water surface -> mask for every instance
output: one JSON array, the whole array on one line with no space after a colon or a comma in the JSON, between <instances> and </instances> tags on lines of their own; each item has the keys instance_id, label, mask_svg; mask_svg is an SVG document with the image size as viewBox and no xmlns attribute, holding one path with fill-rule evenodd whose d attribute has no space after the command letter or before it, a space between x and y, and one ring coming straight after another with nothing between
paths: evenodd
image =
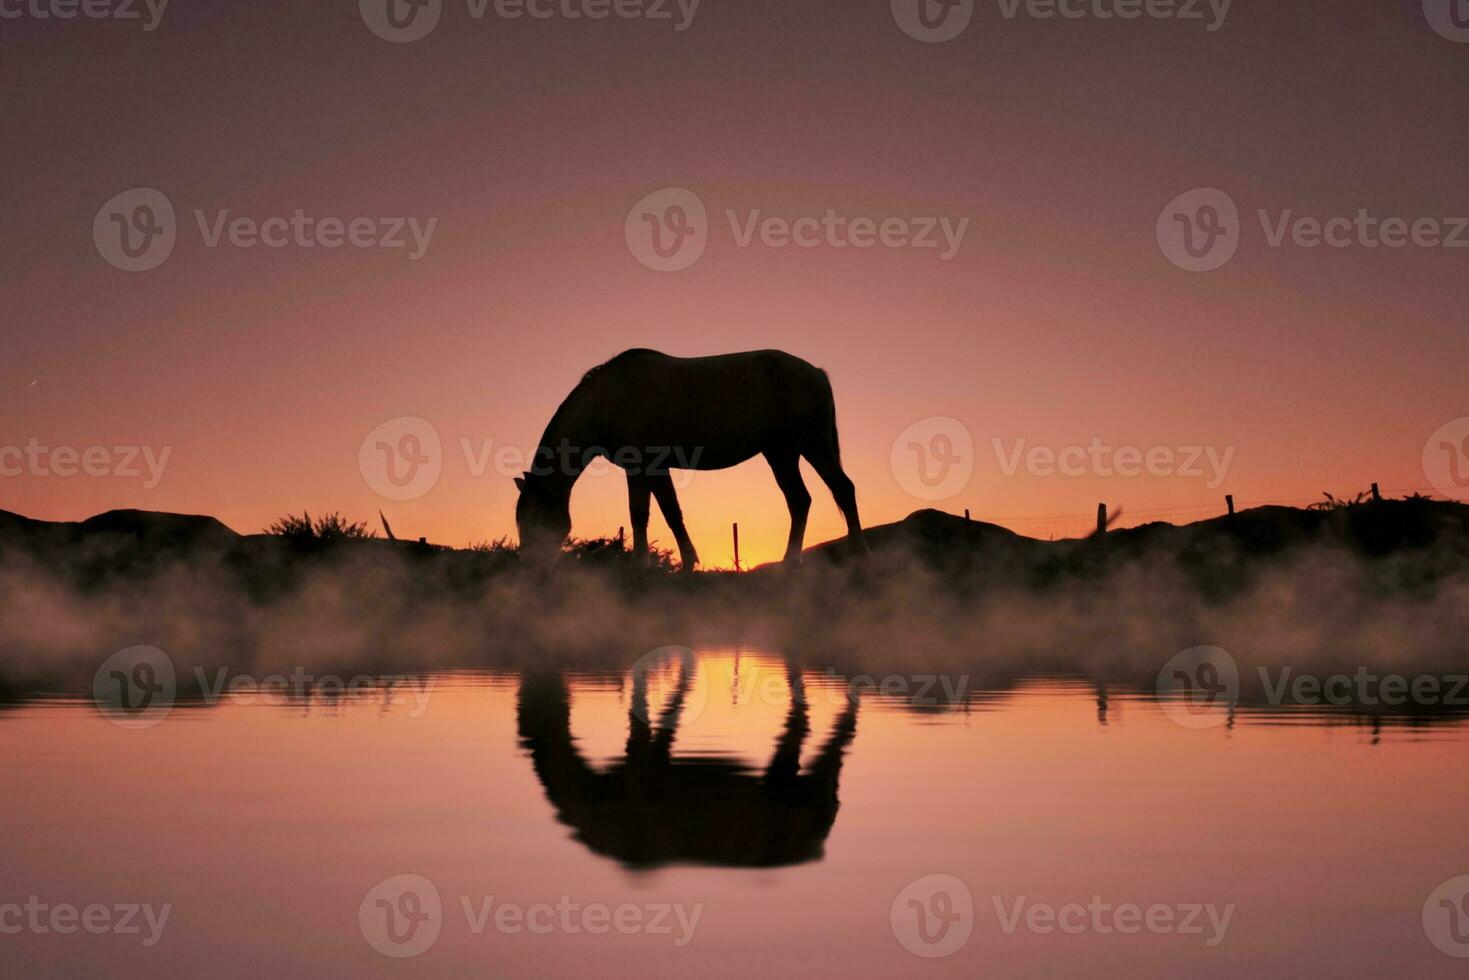
<instances>
[{"instance_id":1,"label":"water surface","mask_svg":"<svg viewBox=\"0 0 1469 980\"><path fill-rule=\"evenodd\" d=\"M414 976L1018 976L1461 975L1465 964L1437 949L1425 930L1425 904L1444 881L1469 871L1462 725L1384 726L1330 713L1244 713L1207 728L1181 727L1152 699L1061 679L1035 679L1003 692L937 689L938 705L868 692L853 701L842 679L750 651L702 651L688 674L670 662L640 686L621 671L435 674L423 700L402 689L311 701L229 695L215 705L178 705L156 726L129 731L78 700L30 701L0 713L0 752L13 796L0 813L0 902L171 906L160 935L21 930L0 939L12 975ZM1200 933L1160 927L1124 934L1097 906L1170 909L1177 927L1195 905L1230 911L1223 931L1199 912ZM1036 906L1087 908L1081 929L1047 928ZM403 882L429 882L440 906L426 893L404 898Z\"/></svg>"}]
</instances>

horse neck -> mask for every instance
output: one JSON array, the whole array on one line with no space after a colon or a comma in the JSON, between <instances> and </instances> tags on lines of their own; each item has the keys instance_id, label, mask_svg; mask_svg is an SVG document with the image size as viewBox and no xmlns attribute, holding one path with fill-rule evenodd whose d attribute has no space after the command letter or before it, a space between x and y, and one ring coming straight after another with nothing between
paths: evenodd
<instances>
[{"instance_id":1,"label":"horse neck","mask_svg":"<svg viewBox=\"0 0 1469 980\"><path fill-rule=\"evenodd\" d=\"M557 500L569 502L572 487L585 468L583 455L588 446L595 444L588 438L587 413L582 390L578 387L560 406L548 425L537 448L532 471Z\"/></svg>"}]
</instances>

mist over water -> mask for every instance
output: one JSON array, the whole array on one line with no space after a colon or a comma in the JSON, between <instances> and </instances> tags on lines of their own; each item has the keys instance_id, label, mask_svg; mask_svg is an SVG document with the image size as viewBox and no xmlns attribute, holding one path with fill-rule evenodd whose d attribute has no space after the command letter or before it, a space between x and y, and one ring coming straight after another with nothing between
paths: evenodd
<instances>
[{"instance_id":1,"label":"mist over water","mask_svg":"<svg viewBox=\"0 0 1469 980\"><path fill-rule=\"evenodd\" d=\"M1088 578L1069 577L1039 586L991 575L984 586L953 581L902 549L886 552L857 567L811 562L799 570L750 576L630 577L615 569L564 566L548 581L510 570L469 587L448 587L413 561L374 550L344 551L294 571L290 586L262 599L239 588L232 568L214 559L174 560L140 581L118 577L79 588L72 577L12 553L0 565L0 682L12 691L86 692L99 663L118 650L143 643L163 649L178 668L182 697L195 670L349 676L537 666L625 667L650 650L672 644L696 647L744 645L780 651L805 667L848 675L943 673L966 676L969 690L1003 689L1027 677L1065 675L1104 685L1151 690L1163 666L1180 651L1202 646L1223 647L1239 665L1241 700L1247 703L1284 669L1296 674L1452 675L1469 667L1469 575L1450 574L1413 587L1441 558L1429 550L1369 559L1327 545L1310 545L1260 567L1228 594L1211 596L1175 558L1146 553Z\"/></svg>"}]
</instances>

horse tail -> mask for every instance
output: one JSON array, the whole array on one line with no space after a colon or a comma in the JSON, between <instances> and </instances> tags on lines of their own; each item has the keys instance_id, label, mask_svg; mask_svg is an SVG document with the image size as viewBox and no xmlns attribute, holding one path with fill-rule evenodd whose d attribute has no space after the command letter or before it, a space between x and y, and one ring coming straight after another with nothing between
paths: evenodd
<instances>
[{"instance_id":1,"label":"horse tail","mask_svg":"<svg viewBox=\"0 0 1469 980\"><path fill-rule=\"evenodd\" d=\"M840 444L836 416L835 400L828 373L823 369L817 369L824 387L823 393L825 397L825 423L827 430L827 436L834 461L840 466Z\"/></svg>"}]
</instances>

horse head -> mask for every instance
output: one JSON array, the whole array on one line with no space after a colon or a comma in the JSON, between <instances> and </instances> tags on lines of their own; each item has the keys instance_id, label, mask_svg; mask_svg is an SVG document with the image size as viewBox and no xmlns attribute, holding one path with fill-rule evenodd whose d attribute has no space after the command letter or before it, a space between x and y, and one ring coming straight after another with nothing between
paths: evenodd
<instances>
[{"instance_id":1,"label":"horse head","mask_svg":"<svg viewBox=\"0 0 1469 980\"><path fill-rule=\"evenodd\" d=\"M526 566L536 569L547 569L554 564L571 529L569 503L544 480L527 471L523 476L513 479L520 492L516 507L516 520L520 544L520 559Z\"/></svg>"}]
</instances>

